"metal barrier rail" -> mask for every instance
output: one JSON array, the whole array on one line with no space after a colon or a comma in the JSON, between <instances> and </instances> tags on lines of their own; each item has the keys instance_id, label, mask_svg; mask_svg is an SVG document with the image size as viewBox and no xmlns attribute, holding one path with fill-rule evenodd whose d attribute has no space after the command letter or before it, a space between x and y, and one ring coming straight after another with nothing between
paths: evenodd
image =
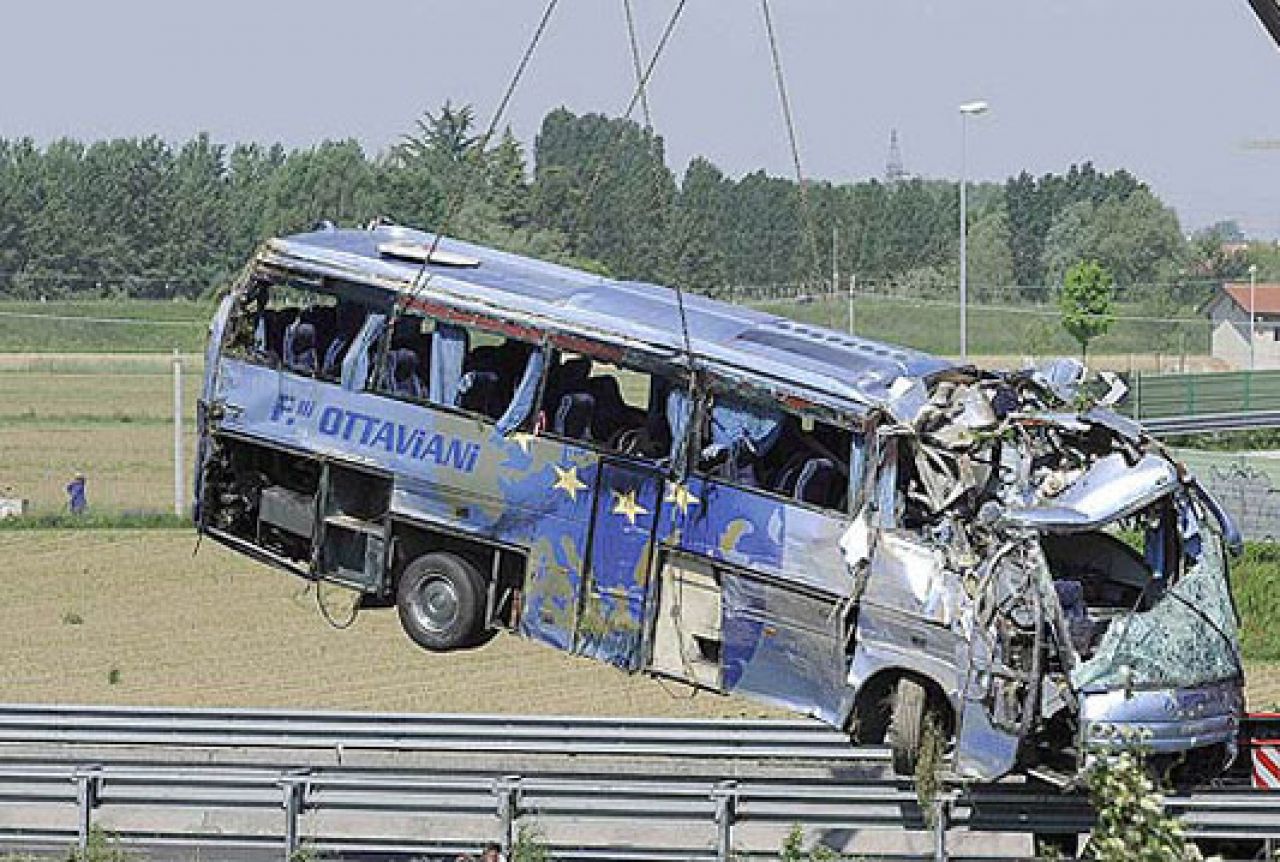
<instances>
[{"instance_id":1,"label":"metal barrier rail","mask_svg":"<svg viewBox=\"0 0 1280 862\"><path fill-rule=\"evenodd\" d=\"M844 735L809 721L740 721L425 715L54 706L0 706L0 778L0 844L85 844L101 813L145 813L145 826L111 823L112 832L131 843L253 849L291 855L304 843L321 852L376 852L388 855L454 854L464 845L407 831L392 835L327 821L324 817L361 815L360 820L397 817L448 825L468 821L509 843L522 817L543 824L611 823L630 832L677 827L689 846L673 847L627 840L627 846L589 846L578 834L548 842L557 859L723 859L776 853L778 836L792 823L824 830L913 830L943 859L949 834L994 833L1080 834L1091 829L1094 814L1083 799L1008 783L948 795L933 813L939 828L929 834L911 786L888 775L885 750L851 747ZM1262 841L1280 836L1280 794L1239 788L1168 797L1166 807L1184 818L1192 837ZM371 751L477 755L480 767L388 768L337 766L290 768L310 750L344 748ZM210 748L243 753L266 748L271 765L209 765ZM1280 737L1280 716L1252 716L1243 721L1243 739ZM509 776L513 755L556 755L550 763ZM257 830L209 819L206 812L257 817ZM597 761L594 771L560 771L557 765L577 754ZM795 763L821 764L821 777L796 777ZM122 758L141 749L158 758L139 766ZM680 758L710 761L675 775ZM193 826L173 812L206 811ZM772 828L773 846L759 845L760 827ZM49 827L51 811L69 822L61 828ZM743 847L744 829L757 845Z\"/></svg>"},{"instance_id":2,"label":"metal barrier rail","mask_svg":"<svg viewBox=\"0 0 1280 862\"><path fill-rule=\"evenodd\" d=\"M1228 432L1280 427L1280 410L1267 411L1224 413L1153 418L1142 419L1141 422L1148 432L1155 436Z\"/></svg>"},{"instance_id":3,"label":"metal barrier rail","mask_svg":"<svg viewBox=\"0 0 1280 862\"><path fill-rule=\"evenodd\" d=\"M292 748L416 750L462 752L601 755L658 755L677 758L805 759L888 764L889 756L883 749L853 747L848 736L815 721L718 720L394 714L268 710L219 710L84 706L0 705L0 743L273 747Z\"/></svg>"},{"instance_id":4,"label":"metal barrier rail","mask_svg":"<svg viewBox=\"0 0 1280 862\"><path fill-rule=\"evenodd\" d=\"M555 856L567 859L673 858L725 860L775 852L778 846L742 846L743 830L771 825L775 838L793 823L824 830L915 830L932 843L934 858L947 858L947 830L1076 834L1089 831L1093 816L1086 802L1075 796L1050 795L1021 785L999 785L946 797L935 811L938 826L929 837L911 785L890 780L837 779L830 782L706 781L657 776L614 781L525 778L465 779L419 771L373 773L357 770L279 771L252 768L71 766L63 764L0 765L0 843L78 843L84 848L101 811L147 812L146 827L112 825L112 831L126 841L209 847L277 847L287 861L303 844L322 852L374 845L410 855L457 852L464 846L455 841L427 839L415 833L418 820L440 823L479 822L509 848L524 817L541 825L572 824L575 837L548 842ZM1280 835L1280 793L1215 791L1168 797L1165 807L1184 818L1191 837L1263 840ZM593 824L623 824L630 833L678 835L683 843L630 846L583 846L582 830ZM247 811L275 821L275 830L234 825ZM50 808L76 815L74 828L49 828ZM375 822L388 816L407 818L399 833ZM336 815L337 819L304 827L319 815ZM174 818L174 812L200 811L199 818ZM23 823L21 811L32 811L32 821Z\"/></svg>"}]
</instances>

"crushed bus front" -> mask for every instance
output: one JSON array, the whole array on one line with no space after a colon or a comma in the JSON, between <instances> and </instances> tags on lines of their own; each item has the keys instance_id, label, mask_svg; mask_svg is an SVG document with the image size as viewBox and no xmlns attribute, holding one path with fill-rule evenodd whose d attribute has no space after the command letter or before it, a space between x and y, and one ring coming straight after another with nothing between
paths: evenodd
<instances>
[{"instance_id":1,"label":"crushed bus front","mask_svg":"<svg viewBox=\"0 0 1280 862\"><path fill-rule=\"evenodd\" d=\"M1228 584L1227 556L1240 537L1216 503L1140 427L1100 407L1062 413L1061 405L1075 400L1082 368L1060 365L1041 373L953 379L920 396L883 428L879 502L893 512L865 515L854 528L879 519L878 536L845 536L851 565L866 572L865 615L871 625L859 638L859 651L880 652L888 663L911 663L926 626L954 650L946 669L916 659L915 672L941 683L955 710L956 770L965 778L992 779L1021 766L1058 766L1070 773L1095 753L1130 746L1142 748L1187 780L1219 774L1233 758L1243 701L1236 615ZM864 685L879 668L855 655L855 684Z\"/></svg>"}]
</instances>

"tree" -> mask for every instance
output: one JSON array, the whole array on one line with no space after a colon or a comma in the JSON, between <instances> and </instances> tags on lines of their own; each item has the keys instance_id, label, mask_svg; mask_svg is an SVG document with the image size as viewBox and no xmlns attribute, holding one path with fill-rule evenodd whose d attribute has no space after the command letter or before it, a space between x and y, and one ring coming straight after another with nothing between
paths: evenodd
<instances>
[{"instance_id":1,"label":"tree","mask_svg":"<svg viewBox=\"0 0 1280 862\"><path fill-rule=\"evenodd\" d=\"M1008 215L1004 206L996 206L979 218L970 228L967 242L970 282L979 293L983 287L999 287L1014 284L1014 261L1010 250L1011 240Z\"/></svg>"},{"instance_id":2,"label":"tree","mask_svg":"<svg viewBox=\"0 0 1280 862\"><path fill-rule=\"evenodd\" d=\"M495 209L498 218L502 224L510 228L521 228L528 224L530 217L530 191L523 149L508 127L498 145L485 155L485 170L487 182L486 196Z\"/></svg>"},{"instance_id":3,"label":"tree","mask_svg":"<svg viewBox=\"0 0 1280 862\"><path fill-rule=\"evenodd\" d=\"M1060 297L1063 328L1080 344L1082 359L1086 359L1089 342L1095 338L1106 334L1114 323L1114 279L1097 261L1085 260L1067 269Z\"/></svg>"}]
</instances>

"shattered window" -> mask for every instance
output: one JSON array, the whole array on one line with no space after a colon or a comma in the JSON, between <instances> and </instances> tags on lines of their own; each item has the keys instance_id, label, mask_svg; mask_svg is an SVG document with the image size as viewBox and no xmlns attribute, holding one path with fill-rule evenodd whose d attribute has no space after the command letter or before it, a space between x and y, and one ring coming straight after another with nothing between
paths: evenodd
<instances>
[{"instance_id":1,"label":"shattered window","mask_svg":"<svg viewBox=\"0 0 1280 862\"><path fill-rule=\"evenodd\" d=\"M846 512L852 475L851 464L855 436L850 429L785 410L776 404L755 401L727 393L718 393L714 399L703 434L704 446L700 453L698 468L703 473L740 486L754 488L801 503L827 510Z\"/></svg>"},{"instance_id":2,"label":"shattered window","mask_svg":"<svg viewBox=\"0 0 1280 862\"><path fill-rule=\"evenodd\" d=\"M1093 656L1076 669L1072 678L1077 688L1119 688L1128 685L1137 688L1185 687L1234 678L1240 673L1235 647L1236 622L1225 571L1226 567L1220 536L1210 531L1198 545L1185 573L1149 610L1134 613L1115 621L1104 635Z\"/></svg>"}]
</instances>

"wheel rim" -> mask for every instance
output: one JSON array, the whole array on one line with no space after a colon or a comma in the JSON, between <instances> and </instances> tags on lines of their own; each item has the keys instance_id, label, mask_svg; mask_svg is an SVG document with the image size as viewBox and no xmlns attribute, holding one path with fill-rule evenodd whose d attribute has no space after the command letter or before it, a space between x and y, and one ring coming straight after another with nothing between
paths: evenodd
<instances>
[{"instance_id":1,"label":"wheel rim","mask_svg":"<svg viewBox=\"0 0 1280 862\"><path fill-rule=\"evenodd\" d=\"M447 579L440 577L429 577L423 581L413 595L412 608L415 616L425 629L438 633L449 629L458 619L460 599L455 588Z\"/></svg>"}]
</instances>

